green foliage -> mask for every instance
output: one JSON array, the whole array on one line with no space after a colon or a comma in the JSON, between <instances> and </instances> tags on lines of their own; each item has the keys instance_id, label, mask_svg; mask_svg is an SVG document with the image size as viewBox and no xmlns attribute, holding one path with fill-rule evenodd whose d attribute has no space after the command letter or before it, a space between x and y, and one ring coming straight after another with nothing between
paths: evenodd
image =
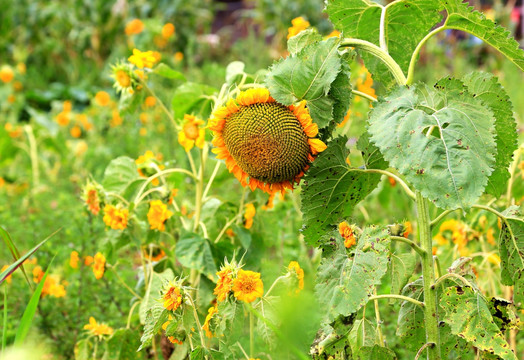
<instances>
[{"instance_id":1,"label":"green foliage","mask_svg":"<svg viewBox=\"0 0 524 360\"><path fill-rule=\"evenodd\" d=\"M173 280L174 276L172 269L166 269L164 272L160 273L153 272L148 288L146 289L144 297L140 303L139 311L140 321L143 324L147 322L147 317L150 309L151 310L157 311L158 309L163 310L162 304L160 300L161 296L161 292L163 288L169 281Z\"/></svg>"},{"instance_id":2,"label":"green foliage","mask_svg":"<svg viewBox=\"0 0 524 360\"><path fill-rule=\"evenodd\" d=\"M391 294L400 294L402 290L407 283L410 278L413 274L417 261L416 255L412 253L392 253L391 256L390 268L391 280Z\"/></svg>"},{"instance_id":3,"label":"green foliage","mask_svg":"<svg viewBox=\"0 0 524 360\"><path fill-rule=\"evenodd\" d=\"M398 314L397 329L396 334L403 340L403 344L409 349L413 350L417 350L426 343L426 336L424 328L424 314L423 310L412 302L403 301ZM423 284L423 279L419 278L413 282L406 285L402 290L401 295L409 297L419 301L424 301Z\"/></svg>"},{"instance_id":4,"label":"green foliage","mask_svg":"<svg viewBox=\"0 0 524 360\"><path fill-rule=\"evenodd\" d=\"M161 307L153 307L148 310L145 322L144 331L140 340L141 344L137 351L139 351L147 347L151 344L153 337L158 333L162 326L168 319L169 311Z\"/></svg>"},{"instance_id":5,"label":"green foliage","mask_svg":"<svg viewBox=\"0 0 524 360\"><path fill-rule=\"evenodd\" d=\"M359 354L354 358L360 360L392 360L397 359L395 352L387 348L380 345L375 345L371 347L365 346L361 348Z\"/></svg>"},{"instance_id":6,"label":"green foliage","mask_svg":"<svg viewBox=\"0 0 524 360\"><path fill-rule=\"evenodd\" d=\"M210 114L212 103L208 97L215 93L216 89L206 85L190 82L186 82L175 89L171 104L175 119L182 120L185 114L195 114L205 118Z\"/></svg>"},{"instance_id":7,"label":"green foliage","mask_svg":"<svg viewBox=\"0 0 524 360\"><path fill-rule=\"evenodd\" d=\"M439 207L446 209L468 209L477 201L486 186L488 177L493 169L496 151L493 114L477 99L464 90L461 81L440 81L433 89L422 84L408 88L402 87L397 89L380 101L371 113L369 131L373 142L377 145L387 161L409 180L415 188Z\"/></svg>"},{"instance_id":8,"label":"green foliage","mask_svg":"<svg viewBox=\"0 0 524 360\"><path fill-rule=\"evenodd\" d=\"M104 177L102 184L105 190L119 194L123 193L131 184L139 178L139 176L136 165L134 160L126 156L122 156L112 160L106 168L104 173Z\"/></svg>"},{"instance_id":9,"label":"green foliage","mask_svg":"<svg viewBox=\"0 0 524 360\"><path fill-rule=\"evenodd\" d=\"M184 266L188 268L197 270L212 278L213 278L217 270L213 257L210 244L208 240L194 233L188 233L183 235L179 242L177 244L176 251L177 260Z\"/></svg>"},{"instance_id":10,"label":"green foliage","mask_svg":"<svg viewBox=\"0 0 524 360\"><path fill-rule=\"evenodd\" d=\"M363 347L369 348L373 347L377 343L376 328L374 324L367 318L356 320L351 331L348 336L349 342L353 356L358 356L361 354Z\"/></svg>"},{"instance_id":11,"label":"green foliage","mask_svg":"<svg viewBox=\"0 0 524 360\"><path fill-rule=\"evenodd\" d=\"M130 329L117 329L113 334L107 341L105 351L102 360L131 360L135 359L140 358L140 354L137 354L137 349L140 344L139 338L136 333L136 332Z\"/></svg>"},{"instance_id":12,"label":"green foliage","mask_svg":"<svg viewBox=\"0 0 524 360\"><path fill-rule=\"evenodd\" d=\"M503 221L498 243L501 262L501 280L504 285L516 285L515 300L521 302L523 298L521 293L524 269L524 221L517 207L511 207L502 213L507 218Z\"/></svg>"},{"instance_id":13,"label":"green foliage","mask_svg":"<svg viewBox=\"0 0 524 360\"><path fill-rule=\"evenodd\" d=\"M514 353L510 350L509 346L500 330L494 322L487 303L482 294L478 293L469 287L454 286L446 288L443 293L440 305L444 310L443 320L450 325L452 333L461 337L476 347L480 349L496 355L503 359L516 360L517 358ZM468 317L463 315L468 313Z\"/></svg>"},{"instance_id":14,"label":"green foliage","mask_svg":"<svg viewBox=\"0 0 524 360\"><path fill-rule=\"evenodd\" d=\"M349 151L346 147L347 138L339 137L329 143L328 149L319 155L304 178L302 197L302 207L304 226L303 231L307 244L319 244L321 238L333 224L337 224L344 218L351 216L355 206L374 190L380 180L380 175L367 173L360 169L349 166L346 161ZM379 169L385 169L385 163L380 154L373 145L368 143L367 138L363 137L359 144L359 149L363 152L366 168Z\"/></svg>"},{"instance_id":15,"label":"green foliage","mask_svg":"<svg viewBox=\"0 0 524 360\"><path fill-rule=\"evenodd\" d=\"M296 55L307 46L321 41L322 37L315 28L310 28L300 32L300 33L292 37L288 40L287 45L288 50L291 55Z\"/></svg>"},{"instance_id":16,"label":"green foliage","mask_svg":"<svg viewBox=\"0 0 524 360\"><path fill-rule=\"evenodd\" d=\"M178 71L175 70L168 66L168 65L162 63L155 67L153 73L168 79L175 80L186 81L186 79L184 75Z\"/></svg>"},{"instance_id":17,"label":"green foliage","mask_svg":"<svg viewBox=\"0 0 524 360\"><path fill-rule=\"evenodd\" d=\"M358 238L356 249L348 255L338 232L332 233L331 240L334 244L335 248L332 253L324 256L319 267L315 289L320 302L326 309L326 321L331 322L339 316L348 316L360 309L372 295L374 286L379 285L386 272L389 259L389 245L390 241L388 228L371 226L364 229L362 234Z\"/></svg>"}]
</instances>

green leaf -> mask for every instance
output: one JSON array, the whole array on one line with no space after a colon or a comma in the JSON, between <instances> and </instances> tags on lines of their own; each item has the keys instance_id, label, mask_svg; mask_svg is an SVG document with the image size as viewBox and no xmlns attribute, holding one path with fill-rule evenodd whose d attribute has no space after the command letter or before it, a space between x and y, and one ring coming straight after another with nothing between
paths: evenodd
<instances>
[{"instance_id":1,"label":"green leaf","mask_svg":"<svg viewBox=\"0 0 524 360\"><path fill-rule=\"evenodd\" d=\"M172 101L172 108L174 112L174 117L177 119L182 119L185 114L190 114L194 110L200 112L202 109L202 100L206 100L205 97L214 94L216 90L209 86L197 83L187 82L178 87L175 91Z\"/></svg>"},{"instance_id":2,"label":"green leaf","mask_svg":"<svg viewBox=\"0 0 524 360\"><path fill-rule=\"evenodd\" d=\"M440 335L441 347L442 358L452 360L458 359L465 360L471 360L475 359L475 355L474 351L471 351L471 348L464 339L451 333L451 330L448 324L441 322L439 325L439 331Z\"/></svg>"},{"instance_id":3,"label":"green leaf","mask_svg":"<svg viewBox=\"0 0 524 360\"><path fill-rule=\"evenodd\" d=\"M338 49L339 38L330 38L321 42L313 43L306 46L298 53L273 64L267 77L265 83L273 98L286 106L302 100L307 100L311 115L320 128L327 126L332 118L333 102L328 96L331 86L341 69L341 61Z\"/></svg>"},{"instance_id":4,"label":"green leaf","mask_svg":"<svg viewBox=\"0 0 524 360\"><path fill-rule=\"evenodd\" d=\"M102 185L106 191L113 192L120 194L124 192L129 185L139 178L139 176L136 165L134 160L129 157L123 156L112 160L106 168L104 174Z\"/></svg>"},{"instance_id":5,"label":"green leaf","mask_svg":"<svg viewBox=\"0 0 524 360\"><path fill-rule=\"evenodd\" d=\"M373 347L377 343L376 338L377 338L376 327L371 321L364 317L364 319L356 320L353 327L350 332L348 338L351 348L353 357L359 355L361 347Z\"/></svg>"},{"instance_id":6,"label":"green leaf","mask_svg":"<svg viewBox=\"0 0 524 360\"><path fill-rule=\"evenodd\" d=\"M463 80L469 92L476 98L480 99L493 113L495 117L495 122L497 153L495 159L495 167L493 172L488 179L488 183L486 188L486 192L496 197L500 197L506 190L506 184L510 177L508 169L513 157L513 153L518 147L516 123L513 116L513 109L512 104L506 92L495 76L491 74L482 72L474 72L465 76Z\"/></svg>"},{"instance_id":7,"label":"green leaf","mask_svg":"<svg viewBox=\"0 0 524 360\"><path fill-rule=\"evenodd\" d=\"M361 360L389 360L398 359L394 351L388 348L379 345L375 345L371 347L365 346L361 348L359 354L354 359Z\"/></svg>"},{"instance_id":8,"label":"green leaf","mask_svg":"<svg viewBox=\"0 0 524 360\"><path fill-rule=\"evenodd\" d=\"M347 137L340 137L330 142L327 149L318 156L304 178L301 207L304 223L303 232L307 243L311 245L318 245L320 238L330 229L331 225L339 223L342 219L351 215L355 206L376 188L380 180L380 175L376 174L365 173L361 169L351 168L345 161L350 152L346 147ZM374 146L368 144L366 140L362 140L359 147L364 153L366 167L375 165L379 168L385 164L377 150L373 151Z\"/></svg>"},{"instance_id":9,"label":"green leaf","mask_svg":"<svg viewBox=\"0 0 524 360\"><path fill-rule=\"evenodd\" d=\"M470 208L478 199L483 192L495 164L496 147L494 131L494 119L492 113L480 100L473 97L467 92L459 80L440 81L433 89L421 83L410 88L402 87L398 88L385 98L380 100L371 113L369 129L371 139L378 147L390 165L402 173L413 186L437 206L445 209Z\"/></svg>"},{"instance_id":10,"label":"green leaf","mask_svg":"<svg viewBox=\"0 0 524 360\"><path fill-rule=\"evenodd\" d=\"M519 321L518 317L515 312L512 302L503 298L491 297L488 304L489 306L490 312L497 327L503 332L507 331L509 329L518 329Z\"/></svg>"},{"instance_id":11,"label":"green leaf","mask_svg":"<svg viewBox=\"0 0 524 360\"><path fill-rule=\"evenodd\" d=\"M322 37L315 28L309 28L302 31L296 35L290 38L287 42L287 47L290 55L295 55L297 54L308 45L322 41Z\"/></svg>"},{"instance_id":12,"label":"green leaf","mask_svg":"<svg viewBox=\"0 0 524 360\"><path fill-rule=\"evenodd\" d=\"M239 61L234 61L230 63L229 63L226 68L226 82L229 84L233 84L236 79L241 76L244 72L245 65L243 62Z\"/></svg>"},{"instance_id":13,"label":"green leaf","mask_svg":"<svg viewBox=\"0 0 524 360\"><path fill-rule=\"evenodd\" d=\"M443 320L450 325L452 333L461 337L479 349L496 355L505 360L516 360L517 358L513 353L500 330L493 321L487 302L481 294L468 287L453 286L445 289L441 299L440 304L444 311Z\"/></svg>"},{"instance_id":14,"label":"green leaf","mask_svg":"<svg viewBox=\"0 0 524 360\"><path fill-rule=\"evenodd\" d=\"M501 280L503 284L508 286L516 284L516 279L522 279L521 273L524 272L524 221L517 207L510 207L501 214L505 216L506 221L502 221L502 227L500 232L498 244L501 261Z\"/></svg>"},{"instance_id":15,"label":"green leaf","mask_svg":"<svg viewBox=\"0 0 524 360\"><path fill-rule=\"evenodd\" d=\"M37 309L41 294L51 265L54 259L54 256L47 269L35 290L30 300L25 309L19 324L15 337L14 344L20 346L24 341L28 333Z\"/></svg>"},{"instance_id":16,"label":"green leaf","mask_svg":"<svg viewBox=\"0 0 524 360\"><path fill-rule=\"evenodd\" d=\"M175 253L178 261L187 268L197 270L209 276L214 276L217 271L209 241L197 234L191 233L186 233L181 237L176 246Z\"/></svg>"},{"instance_id":17,"label":"green leaf","mask_svg":"<svg viewBox=\"0 0 524 360\"><path fill-rule=\"evenodd\" d=\"M15 155L18 150L18 148L14 146L13 141L6 130L5 130L4 126L0 126L0 165L4 165L8 160L13 159Z\"/></svg>"},{"instance_id":18,"label":"green leaf","mask_svg":"<svg viewBox=\"0 0 524 360\"><path fill-rule=\"evenodd\" d=\"M416 255L411 253L405 253L401 254L391 254L390 273L391 271L391 293L394 294L400 294L400 293L414 272L417 260Z\"/></svg>"},{"instance_id":19,"label":"green leaf","mask_svg":"<svg viewBox=\"0 0 524 360\"><path fill-rule=\"evenodd\" d=\"M407 301L403 301L399 310L396 333L401 339L406 348L416 351L426 343L426 337L424 323L424 312L419 306ZM413 282L406 285L403 289L401 295L409 297L419 301L423 302L424 298L423 289L423 279L419 278Z\"/></svg>"},{"instance_id":20,"label":"green leaf","mask_svg":"<svg viewBox=\"0 0 524 360\"><path fill-rule=\"evenodd\" d=\"M514 284L515 282L514 288L513 301L516 307L521 309L524 308L524 271L522 270L515 274L514 279Z\"/></svg>"},{"instance_id":21,"label":"green leaf","mask_svg":"<svg viewBox=\"0 0 524 360\"><path fill-rule=\"evenodd\" d=\"M522 70L524 70L524 51L519 47L519 43L512 37L510 32L504 28L495 24L492 20L486 19L485 15L477 11L467 3L460 0L440 0L440 2L445 8L448 14L445 24L446 28L459 30L467 32L479 38L499 51Z\"/></svg>"},{"instance_id":22,"label":"green leaf","mask_svg":"<svg viewBox=\"0 0 524 360\"><path fill-rule=\"evenodd\" d=\"M138 338L138 334L134 331L130 329L117 329L110 338L106 341L106 348L102 360L134 360L140 357L137 354L137 349L140 343Z\"/></svg>"},{"instance_id":23,"label":"green leaf","mask_svg":"<svg viewBox=\"0 0 524 360\"><path fill-rule=\"evenodd\" d=\"M168 79L186 81L186 80L185 76L181 73L171 68L167 65L163 63L162 63L155 67L153 71L153 73Z\"/></svg>"},{"instance_id":24,"label":"green leaf","mask_svg":"<svg viewBox=\"0 0 524 360\"><path fill-rule=\"evenodd\" d=\"M153 307L147 311L147 314L144 328L144 332L140 340L141 344L137 351L140 351L150 345L154 336L158 333L162 326L168 319L169 311L161 307Z\"/></svg>"},{"instance_id":25,"label":"green leaf","mask_svg":"<svg viewBox=\"0 0 524 360\"><path fill-rule=\"evenodd\" d=\"M74 351L75 360L91 360L93 356L93 346L89 339L85 339L79 341L75 344Z\"/></svg>"},{"instance_id":26,"label":"green leaf","mask_svg":"<svg viewBox=\"0 0 524 360\"><path fill-rule=\"evenodd\" d=\"M374 286L380 284L382 278L386 272L389 259L389 247L390 241L388 228L371 226L364 229L363 233L359 236L357 245L353 255L348 256L338 231L332 233L332 241L337 243L338 247L333 254L323 258L317 273L317 282L315 288L319 301L325 308L327 321L331 322L340 315L347 316L355 312L367 303L368 299L373 293Z\"/></svg>"},{"instance_id":27,"label":"green leaf","mask_svg":"<svg viewBox=\"0 0 524 360\"><path fill-rule=\"evenodd\" d=\"M174 279L174 274L171 269L167 269L161 273L154 272L148 288L145 293L144 297L140 304L139 311L139 316L141 324L145 324L148 311L152 309L158 308L163 309L162 304L160 300L162 290L165 284Z\"/></svg>"}]
</instances>

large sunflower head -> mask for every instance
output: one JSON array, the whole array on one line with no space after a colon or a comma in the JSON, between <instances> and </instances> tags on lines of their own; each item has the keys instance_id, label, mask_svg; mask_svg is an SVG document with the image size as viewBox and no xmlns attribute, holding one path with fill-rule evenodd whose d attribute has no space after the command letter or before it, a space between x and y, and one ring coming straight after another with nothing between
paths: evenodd
<instances>
[{"instance_id":1,"label":"large sunflower head","mask_svg":"<svg viewBox=\"0 0 524 360\"><path fill-rule=\"evenodd\" d=\"M309 168L309 164L319 152L325 150L326 146L320 139L315 138L318 134L318 126L312 121L304 101L298 105L284 106L271 97L268 90L263 88L256 88L242 92L234 99L229 100L226 105L214 111L209 122L209 127L215 136L212 144L216 147L213 151L219 159L225 159L227 167L244 186L249 186L253 191L257 188L269 193L293 188L294 184L299 182L305 171Z\"/></svg>"}]
</instances>

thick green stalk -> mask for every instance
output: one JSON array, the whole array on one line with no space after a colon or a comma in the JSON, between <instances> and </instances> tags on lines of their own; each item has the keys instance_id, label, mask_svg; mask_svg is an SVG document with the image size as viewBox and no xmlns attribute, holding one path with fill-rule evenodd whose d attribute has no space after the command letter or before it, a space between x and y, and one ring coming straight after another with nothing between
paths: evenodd
<instances>
[{"instance_id":1,"label":"thick green stalk","mask_svg":"<svg viewBox=\"0 0 524 360\"><path fill-rule=\"evenodd\" d=\"M426 342L435 345L427 347L427 360L440 360L440 345L438 321L438 311L436 297L436 288L431 285L435 283L435 274L434 263L432 255L432 242L429 213L428 208L428 201L422 197L421 193L417 191L416 196L417 211L419 234L419 240L422 248L425 252L422 258L422 262L424 293L424 321L426 333Z\"/></svg>"}]
</instances>

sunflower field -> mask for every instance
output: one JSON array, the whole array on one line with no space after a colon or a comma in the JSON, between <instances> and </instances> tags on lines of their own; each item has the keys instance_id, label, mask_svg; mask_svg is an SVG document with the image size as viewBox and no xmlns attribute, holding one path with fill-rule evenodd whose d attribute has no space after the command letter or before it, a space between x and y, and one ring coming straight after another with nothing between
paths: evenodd
<instances>
[{"instance_id":1,"label":"sunflower field","mask_svg":"<svg viewBox=\"0 0 524 360\"><path fill-rule=\"evenodd\" d=\"M524 359L524 2L520 0L211 0L19 1L3 3L0 19L0 360L74 359L79 360L255 360Z\"/></svg>"}]
</instances>

